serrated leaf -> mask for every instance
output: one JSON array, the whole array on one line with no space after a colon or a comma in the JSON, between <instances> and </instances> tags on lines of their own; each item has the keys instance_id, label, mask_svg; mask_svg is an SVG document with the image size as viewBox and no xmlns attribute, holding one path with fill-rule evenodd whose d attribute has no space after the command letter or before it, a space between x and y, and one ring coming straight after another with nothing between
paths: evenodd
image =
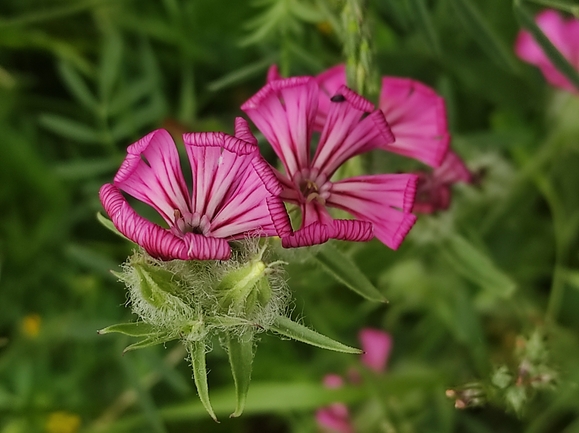
<instances>
[{"instance_id":1,"label":"serrated leaf","mask_svg":"<svg viewBox=\"0 0 579 433\"><path fill-rule=\"evenodd\" d=\"M535 40L540 46L549 59L557 69L561 73L579 90L579 74L569 62L551 42L537 25L532 15L524 7L521 0L514 0L513 5L515 16L517 20L523 27L529 31Z\"/></svg>"},{"instance_id":2,"label":"serrated leaf","mask_svg":"<svg viewBox=\"0 0 579 433\"><path fill-rule=\"evenodd\" d=\"M496 32L489 23L481 12L477 8L471 0L451 0L455 10L463 24L464 29L472 35L481 48L497 65L513 72L517 72L518 66L514 59L512 52L498 36Z\"/></svg>"},{"instance_id":3,"label":"serrated leaf","mask_svg":"<svg viewBox=\"0 0 579 433\"><path fill-rule=\"evenodd\" d=\"M61 77L70 91L76 99L92 112L96 112L98 109L98 102L86 84L85 80L78 73L68 62L60 61L58 64L58 70Z\"/></svg>"},{"instance_id":4,"label":"serrated leaf","mask_svg":"<svg viewBox=\"0 0 579 433\"><path fill-rule=\"evenodd\" d=\"M238 337L228 337L228 351L230 364L235 385L236 403L235 411L229 417L237 417L241 415L245 406L247 396L251 379L252 365L254 355L253 338L253 333L246 333Z\"/></svg>"},{"instance_id":5,"label":"serrated leaf","mask_svg":"<svg viewBox=\"0 0 579 433\"><path fill-rule=\"evenodd\" d=\"M202 340L200 341L196 341L189 344L189 348L193 371L194 380L200 400L208 414L211 416L214 421L218 422L217 418L214 412L209 399L209 394L207 378L205 342Z\"/></svg>"},{"instance_id":6,"label":"serrated leaf","mask_svg":"<svg viewBox=\"0 0 579 433\"><path fill-rule=\"evenodd\" d=\"M112 221L103 216L100 212L97 212L97 220L106 228L115 234L121 237L126 240L132 241L124 236L123 234L119 232L112 222Z\"/></svg>"},{"instance_id":7,"label":"serrated leaf","mask_svg":"<svg viewBox=\"0 0 579 433\"><path fill-rule=\"evenodd\" d=\"M90 127L76 121L58 115L50 114L41 114L38 121L46 128L57 134L75 141L90 144L97 144L101 142L101 138L99 133Z\"/></svg>"},{"instance_id":8,"label":"serrated leaf","mask_svg":"<svg viewBox=\"0 0 579 433\"><path fill-rule=\"evenodd\" d=\"M124 323L111 325L98 331L97 330L98 334L119 333L130 336L137 337L149 336L153 334L157 334L159 333L157 329L151 325L143 322L132 322L130 323Z\"/></svg>"},{"instance_id":9,"label":"serrated leaf","mask_svg":"<svg viewBox=\"0 0 579 433\"><path fill-rule=\"evenodd\" d=\"M389 302L385 298L365 275L351 258L344 254L331 243L326 243L319 247L311 256L321 265L324 270L338 281L368 300L380 302Z\"/></svg>"},{"instance_id":10,"label":"serrated leaf","mask_svg":"<svg viewBox=\"0 0 579 433\"><path fill-rule=\"evenodd\" d=\"M291 320L292 319L282 316L277 316L275 319L274 324L269 328L277 333L292 339L324 349L346 353L359 354L363 351L343 344Z\"/></svg>"}]
</instances>

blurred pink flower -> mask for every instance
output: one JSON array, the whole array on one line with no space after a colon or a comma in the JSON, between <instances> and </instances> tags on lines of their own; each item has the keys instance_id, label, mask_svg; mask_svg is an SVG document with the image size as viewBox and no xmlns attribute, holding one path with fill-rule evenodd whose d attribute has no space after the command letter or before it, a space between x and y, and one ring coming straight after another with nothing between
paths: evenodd
<instances>
[{"instance_id":1,"label":"blurred pink flower","mask_svg":"<svg viewBox=\"0 0 579 433\"><path fill-rule=\"evenodd\" d=\"M334 182L330 179L344 162L357 155L393 142L394 138L382 112L374 109L371 103L345 86L339 86L330 96L324 93L314 77L296 77L280 80L273 67L268 76L269 82L241 107L264 135L282 162L285 173L276 172L283 187L281 195L284 201L300 206L302 218L301 227L290 236L282 236L283 247L298 247L322 243L331 238L354 241L368 241L375 236L390 248L397 249L416 220L415 216L410 213L414 200L417 176L412 174L388 174L359 176ZM328 211L329 207L343 209L357 219L334 219ZM311 157L311 140L315 131L321 132L315 154ZM322 105L321 100L324 104L323 121L320 112Z\"/></svg>"},{"instance_id":2,"label":"blurred pink flower","mask_svg":"<svg viewBox=\"0 0 579 433\"><path fill-rule=\"evenodd\" d=\"M236 121L235 137L219 132L184 134L184 141L192 172L192 194L187 188L175 143L166 130L156 130L128 147L126 157L116 175L112 184L106 184L100 189L99 196L104 207L116 228L125 236L145 249L151 256L164 260L180 259L217 260L229 259L231 249L226 241L242 238L248 234L265 236L272 235L284 235L292 231L283 203L279 197L281 187L270 167L259 154L255 139L251 134L245 121L239 117ZM124 192L151 206L162 216L169 228L164 228L145 219L134 211L120 191Z\"/></svg>"},{"instance_id":3,"label":"blurred pink flower","mask_svg":"<svg viewBox=\"0 0 579 433\"><path fill-rule=\"evenodd\" d=\"M317 410L315 416L318 426L324 431L334 433L355 433L350 420L349 410L346 405L339 403L334 403Z\"/></svg>"},{"instance_id":4,"label":"blurred pink flower","mask_svg":"<svg viewBox=\"0 0 579 433\"><path fill-rule=\"evenodd\" d=\"M413 210L414 212L427 214L435 212L439 210L445 210L449 207L451 198L451 186L455 183L460 182L471 183L473 179L472 175L460 157L453 152L449 150L440 166L429 173L420 172L418 182L416 199Z\"/></svg>"},{"instance_id":5,"label":"blurred pink flower","mask_svg":"<svg viewBox=\"0 0 579 433\"><path fill-rule=\"evenodd\" d=\"M359 338L364 352L362 355L362 363L372 370L378 373L384 372L386 368L386 364L389 357L392 346L392 337L388 334L378 329L364 328L359 332Z\"/></svg>"},{"instance_id":6,"label":"blurred pink flower","mask_svg":"<svg viewBox=\"0 0 579 433\"><path fill-rule=\"evenodd\" d=\"M392 349L392 337L387 333L379 329L365 328L359 332L359 338L364 352L361 358L361 362L376 373L382 373L386 370L386 365ZM342 403L334 403L316 411L316 421L322 430L333 433L354 433L354 429L350 417L348 407ZM339 388L344 385L344 380L341 376L334 374L329 374L324 377L323 382L324 386L331 389ZM354 384L359 385L358 375L355 375Z\"/></svg>"},{"instance_id":7,"label":"blurred pink flower","mask_svg":"<svg viewBox=\"0 0 579 433\"><path fill-rule=\"evenodd\" d=\"M561 14L554 10L545 10L537 15L536 22L539 27L551 42L569 62L575 69L579 71L579 20L575 18L571 18L565 19ZM545 77L548 82L554 86L576 93L579 91L564 75L560 73L545 54L542 49L529 32L524 30L519 33L515 43L515 52L521 59L538 67Z\"/></svg>"}]
</instances>

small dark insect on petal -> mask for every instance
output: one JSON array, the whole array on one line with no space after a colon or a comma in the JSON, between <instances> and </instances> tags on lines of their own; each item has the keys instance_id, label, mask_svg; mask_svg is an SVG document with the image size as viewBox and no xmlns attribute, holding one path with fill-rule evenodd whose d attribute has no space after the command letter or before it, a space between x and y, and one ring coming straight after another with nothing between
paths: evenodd
<instances>
[{"instance_id":1,"label":"small dark insect on petal","mask_svg":"<svg viewBox=\"0 0 579 433\"><path fill-rule=\"evenodd\" d=\"M337 94L330 98L330 100L333 102L345 102L346 100L345 96L341 94Z\"/></svg>"}]
</instances>

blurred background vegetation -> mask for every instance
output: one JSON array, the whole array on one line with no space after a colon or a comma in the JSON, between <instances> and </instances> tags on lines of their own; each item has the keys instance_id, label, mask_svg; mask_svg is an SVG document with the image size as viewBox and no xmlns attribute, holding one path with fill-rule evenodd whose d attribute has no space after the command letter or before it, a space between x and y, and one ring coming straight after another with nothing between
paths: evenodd
<instances>
[{"instance_id":1,"label":"blurred background vegetation","mask_svg":"<svg viewBox=\"0 0 579 433\"><path fill-rule=\"evenodd\" d=\"M435 216L422 216L401 249L394 253L378 242L341 246L391 302L385 306L360 299L307 259L289 265L288 282L296 299L294 315L321 332L355 346L359 329L370 326L393 334L394 348L387 373L339 391L325 390L320 383L326 373L346 374L352 367L369 376L355 356L332 353L264 335L257 351L247 409L241 419L226 419L235 404L227 357L217 343L208 357L212 402L223 423L213 423L198 403L189 367L178 343L120 355L129 341L117 336L97 336L96 329L131 318L122 286L109 272L125 260L132 247L97 224L98 188L113 177L129 144L155 128L164 127L177 137L184 131L232 130L233 118L241 114L239 106L263 85L268 66L276 62L284 75L314 74L343 61L338 0L260 0L253 2L167 0L1 0L0 9L0 433L151 432L317 432L314 410L338 399L349 403L358 432L579 432L579 259L578 255L579 201L579 97L551 90L537 70L517 60L511 48L519 28L510 0L395 0L367 1L379 75L407 76L425 82L446 97L454 148L477 175L477 185L455 187L452 208ZM369 169L397 171L409 162L381 153L364 162ZM485 405L457 411L454 400L468 405ZM538 7L530 4L523 7L534 14Z\"/></svg>"}]
</instances>

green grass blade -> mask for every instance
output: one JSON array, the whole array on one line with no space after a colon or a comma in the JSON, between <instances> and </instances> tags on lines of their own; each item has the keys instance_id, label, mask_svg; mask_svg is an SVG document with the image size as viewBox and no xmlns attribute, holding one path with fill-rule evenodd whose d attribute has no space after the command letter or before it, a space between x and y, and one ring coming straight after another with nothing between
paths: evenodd
<instances>
[{"instance_id":1,"label":"green grass blade","mask_svg":"<svg viewBox=\"0 0 579 433\"><path fill-rule=\"evenodd\" d=\"M470 33L485 53L499 66L512 72L517 72L519 68L513 56L512 51L500 38L480 11L476 7L471 0L451 0L455 10L463 24L465 30Z\"/></svg>"}]
</instances>

